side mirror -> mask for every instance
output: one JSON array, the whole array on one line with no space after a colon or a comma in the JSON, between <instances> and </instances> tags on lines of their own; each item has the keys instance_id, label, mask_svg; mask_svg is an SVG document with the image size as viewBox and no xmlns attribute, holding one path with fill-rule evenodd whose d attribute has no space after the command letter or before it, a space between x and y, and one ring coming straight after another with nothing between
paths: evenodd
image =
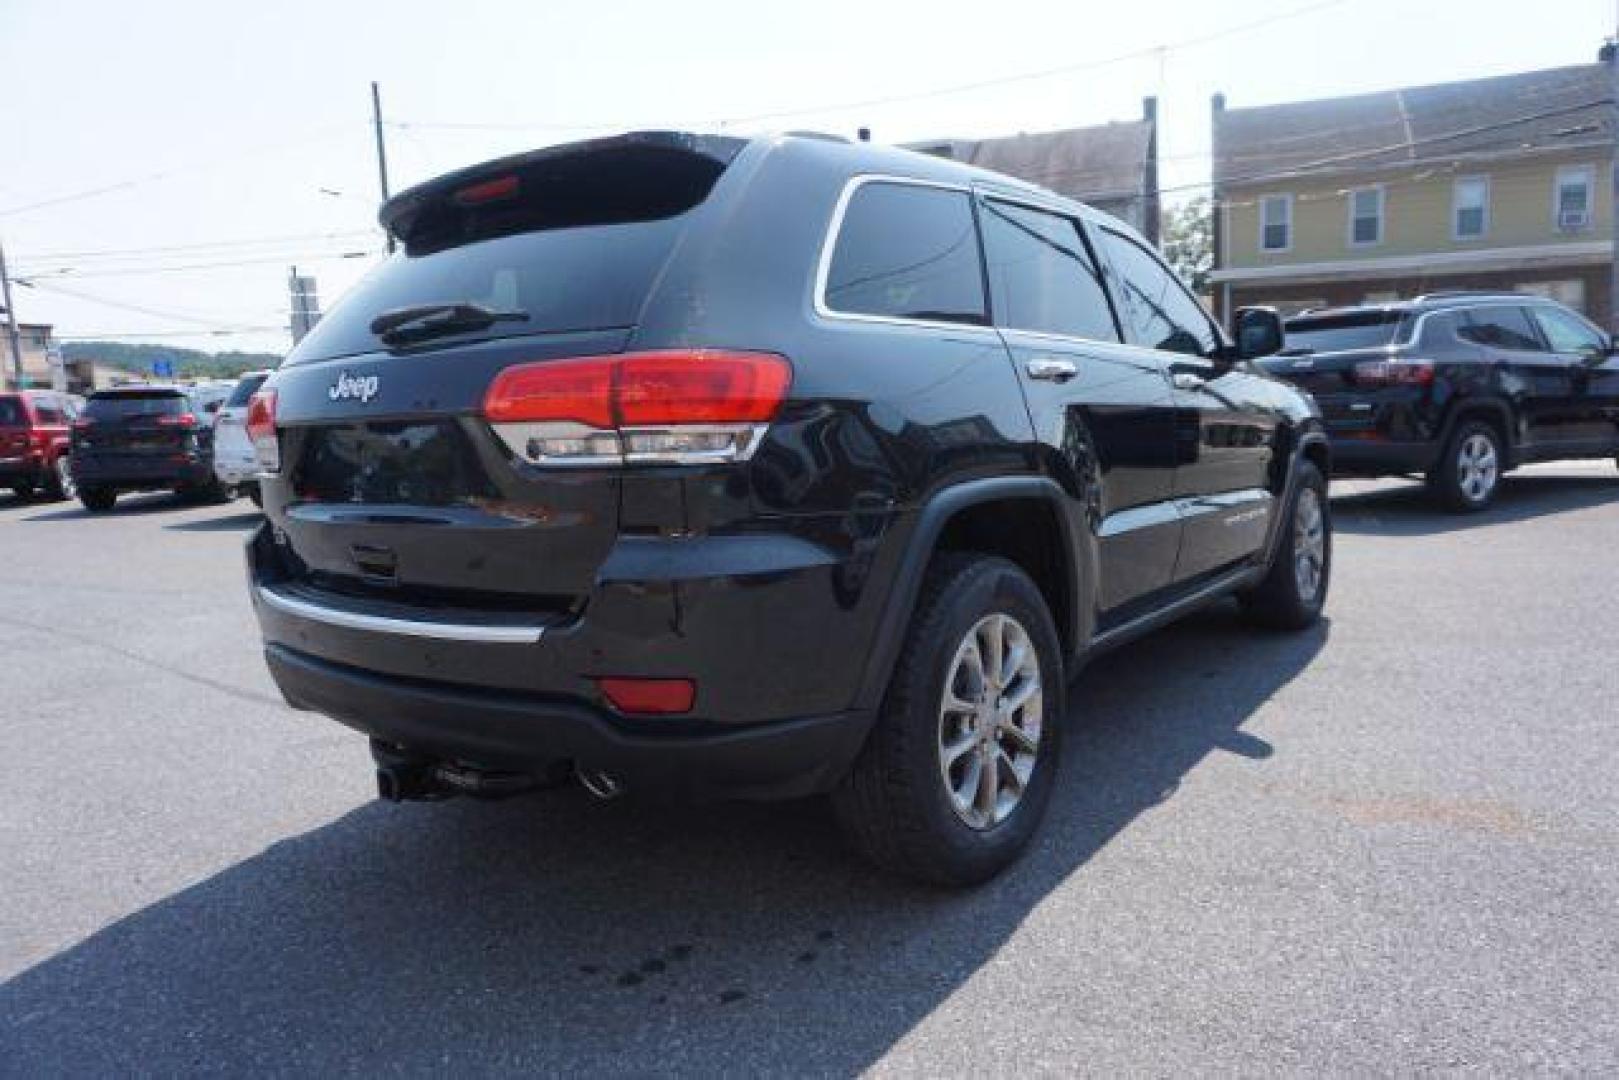
<instances>
[{"instance_id":1,"label":"side mirror","mask_svg":"<svg viewBox=\"0 0 1619 1080\"><path fill-rule=\"evenodd\" d=\"M1237 309L1232 315L1232 334L1236 341L1237 356L1243 360L1273 355L1283 348L1285 334L1281 315L1272 307L1246 307Z\"/></svg>"}]
</instances>

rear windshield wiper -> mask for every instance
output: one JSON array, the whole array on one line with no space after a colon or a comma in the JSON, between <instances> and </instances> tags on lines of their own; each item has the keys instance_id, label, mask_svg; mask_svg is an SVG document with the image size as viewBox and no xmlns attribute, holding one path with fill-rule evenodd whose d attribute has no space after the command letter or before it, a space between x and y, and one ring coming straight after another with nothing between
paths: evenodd
<instances>
[{"instance_id":1,"label":"rear windshield wiper","mask_svg":"<svg viewBox=\"0 0 1619 1080\"><path fill-rule=\"evenodd\" d=\"M528 321L528 313L521 311L498 311L467 300L405 307L382 313L374 318L369 326L371 332L390 344L447 334L483 329L501 321Z\"/></svg>"}]
</instances>

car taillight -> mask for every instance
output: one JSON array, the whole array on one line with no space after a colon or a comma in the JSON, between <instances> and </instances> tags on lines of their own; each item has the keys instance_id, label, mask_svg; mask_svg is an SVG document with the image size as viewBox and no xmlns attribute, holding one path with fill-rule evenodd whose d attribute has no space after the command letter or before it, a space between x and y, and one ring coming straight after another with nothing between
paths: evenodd
<instances>
[{"instance_id":1,"label":"car taillight","mask_svg":"<svg viewBox=\"0 0 1619 1080\"><path fill-rule=\"evenodd\" d=\"M591 465L730 462L750 457L791 386L792 368L784 357L767 353L694 349L532 362L500 371L485 397L483 413L510 449L532 463L549 465Z\"/></svg>"},{"instance_id":2,"label":"car taillight","mask_svg":"<svg viewBox=\"0 0 1619 1080\"><path fill-rule=\"evenodd\" d=\"M253 447L259 468L265 473L277 473L280 467L280 450L276 419L277 393L272 389L262 389L252 395L247 411L246 430Z\"/></svg>"},{"instance_id":3,"label":"car taillight","mask_svg":"<svg viewBox=\"0 0 1619 1080\"><path fill-rule=\"evenodd\" d=\"M74 431L81 432L87 431L95 425L94 419L86 416L80 416L73 421L72 427Z\"/></svg>"},{"instance_id":4,"label":"car taillight","mask_svg":"<svg viewBox=\"0 0 1619 1080\"><path fill-rule=\"evenodd\" d=\"M1354 364L1354 381L1361 386L1431 385L1434 378L1434 367L1432 362L1424 360L1388 360L1384 361L1366 361Z\"/></svg>"},{"instance_id":5,"label":"car taillight","mask_svg":"<svg viewBox=\"0 0 1619 1080\"><path fill-rule=\"evenodd\" d=\"M193 428L197 425L197 418L193 413L188 413L161 415L156 418L156 425L163 426Z\"/></svg>"}]
</instances>

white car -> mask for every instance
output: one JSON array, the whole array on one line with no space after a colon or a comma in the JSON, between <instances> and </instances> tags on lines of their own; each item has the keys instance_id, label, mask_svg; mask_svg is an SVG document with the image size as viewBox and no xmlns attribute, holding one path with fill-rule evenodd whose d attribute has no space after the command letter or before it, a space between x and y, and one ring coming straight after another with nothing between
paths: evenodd
<instances>
[{"instance_id":1,"label":"white car","mask_svg":"<svg viewBox=\"0 0 1619 1080\"><path fill-rule=\"evenodd\" d=\"M219 482L233 494L247 494L257 504L261 501L257 478L258 464L245 427L249 400L269 375L270 371L250 371L242 375L214 418L214 470Z\"/></svg>"}]
</instances>

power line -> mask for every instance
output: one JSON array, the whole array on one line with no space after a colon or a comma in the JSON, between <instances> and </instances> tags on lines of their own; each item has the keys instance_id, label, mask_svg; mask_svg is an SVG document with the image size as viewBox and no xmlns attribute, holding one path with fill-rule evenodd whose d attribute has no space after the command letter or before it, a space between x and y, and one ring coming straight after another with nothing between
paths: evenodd
<instances>
[{"instance_id":1,"label":"power line","mask_svg":"<svg viewBox=\"0 0 1619 1080\"><path fill-rule=\"evenodd\" d=\"M32 282L44 277L73 279L106 277L135 276L199 271L290 262L318 262L356 259L380 256L382 251L359 251L316 253L292 253L272 254L250 259L187 264L137 267L96 268L81 271L72 266L33 270L18 276L19 282Z\"/></svg>"},{"instance_id":2,"label":"power line","mask_svg":"<svg viewBox=\"0 0 1619 1080\"><path fill-rule=\"evenodd\" d=\"M1301 7L1172 42L1133 50L1098 59L927 90L738 116L716 117L674 123L666 126L681 128L702 128L868 108L929 99L1100 69L1137 59L1159 56L1200 46L1346 4L1349 0L1319 0ZM584 132L624 130L623 125L611 124L501 123L408 121L387 121L387 126L406 128L481 131L533 131Z\"/></svg>"},{"instance_id":3,"label":"power line","mask_svg":"<svg viewBox=\"0 0 1619 1080\"><path fill-rule=\"evenodd\" d=\"M35 263L46 260L105 258L118 258L140 255L205 251L238 247L247 248L271 244L333 239L343 239L374 235L375 228L283 235L135 248L41 252L23 256L24 263Z\"/></svg>"},{"instance_id":4,"label":"power line","mask_svg":"<svg viewBox=\"0 0 1619 1080\"><path fill-rule=\"evenodd\" d=\"M197 315L151 308L103 297L58 285L19 280L17 284L30 288L64 295L88 302L141 314L219 329L234 329L239 325L216 318L204 318Z\"/></svg>"},{"instance_id":5,"label":"power line","mask_svg":"<svg viewBox=\"0 0 1619 1080\"><path fill-rule=\"evenodd\" d=\"M86 189L15 206L0 208L0 218L84 200L157 182L190 172L210 170L248 158L303 146L328 139L347 130L351 125L346 123L319 129L296 140L284 141L269 145L262 145L223 157L179 166Z\"/></svg>"}]
</instances>

